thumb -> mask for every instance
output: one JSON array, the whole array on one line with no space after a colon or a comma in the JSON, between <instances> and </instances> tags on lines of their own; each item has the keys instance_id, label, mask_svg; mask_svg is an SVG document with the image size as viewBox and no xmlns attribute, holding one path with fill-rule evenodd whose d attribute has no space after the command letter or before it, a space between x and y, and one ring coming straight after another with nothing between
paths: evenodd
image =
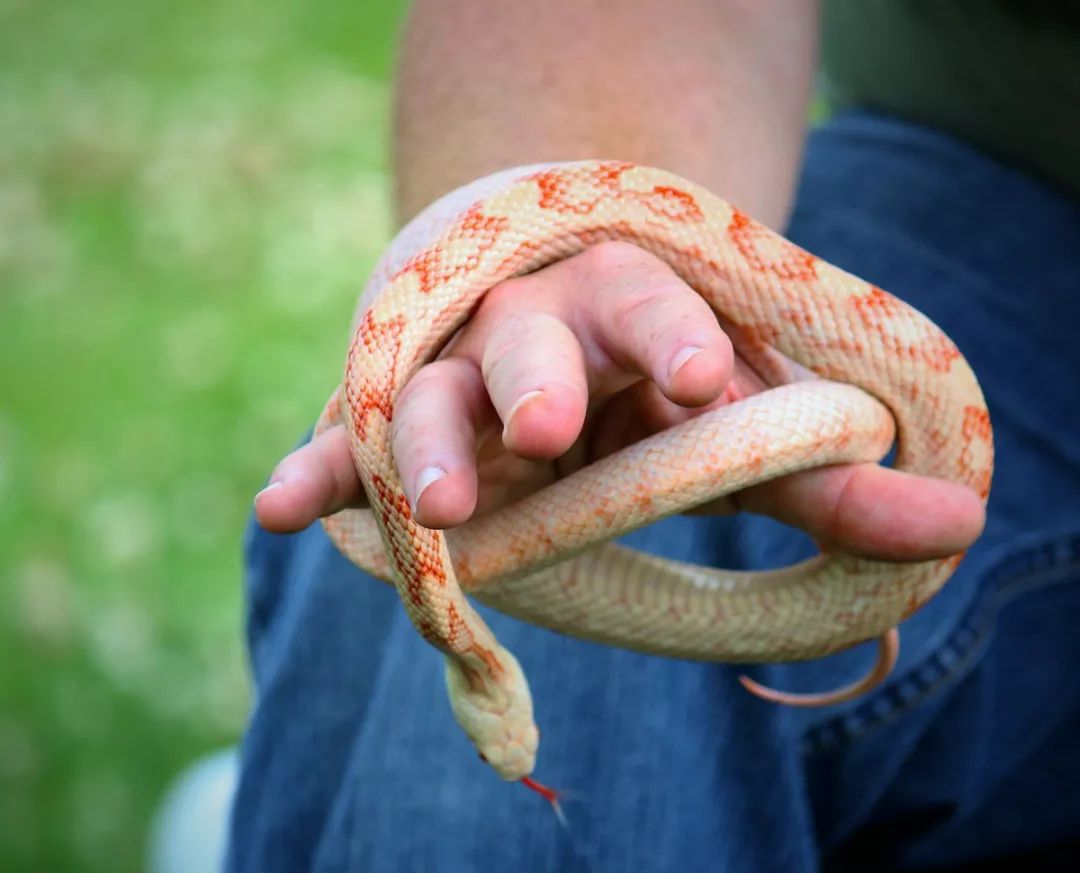
<instances>
[{"instance_id":1,"label":"thumb","mask_svg":"<svg viewBox=\"0 0 1080 873\"><path fill-rule=\"evenodd\" d=\"M263 528L273 533L293 533L304 529L322 517L347 507L364 507L367 502L350 453L345 429L340 425L330 428L284 458L276 467L267 486L255 496L255 517Z\"/></svg>"},{"instance_id":2,"label":"thumb","mask_svg":"<svg viewBox=\"0 0 1080 873\"><path fill-rule=\"evenodd\" d=\"M802 472L768 482L735 495L739 509L769 516L802 529L812 535L823 547L883 560L914 561L948 557L964 551L979 537L985 522L985 508L976 492L956 483L924 477L873 464L856 464L835 466Z\"/></svg>"}]
</instances>

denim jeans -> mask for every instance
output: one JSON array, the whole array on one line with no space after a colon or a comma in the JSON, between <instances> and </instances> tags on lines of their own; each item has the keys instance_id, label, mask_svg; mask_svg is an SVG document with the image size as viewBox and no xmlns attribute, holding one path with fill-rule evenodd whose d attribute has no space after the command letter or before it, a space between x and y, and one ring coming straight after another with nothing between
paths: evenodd
<instances>
[{"instance_id":1,"label":"denim jeans","mask_svg":"<svg viewBox=\"0 0 1080 873\"><path fill-rule=\"evenodd\" d=\"M772 706L743 693L733 667L650 657L573 640L481 609L504 645L517 654L531 682L542 740L536 777L574 792L564 830L536 795L501 780L479 760L454 721L445 698L441 658L414 632L390 587L367 577L341 558L317 525L295 536L272 536L252 526L247 543L248 633L257 698L244 744L228 854L231 871L724 871L728 873L944 869L1080 839L1080 476L1080 204L942 134L884 117L861 113L838 117L811 135L790 237L808 249L910 301L949 332L978 373L990 406L998 459L985 533L939 596L901 626L901 662L881 690L848 704L813 711ZM807 537L762 517L672 518L623 539L637 548L689 561L739 568L776 567L805 557L813 551ZM821 690L844 684L873 662L870 644L819 661L754 668L754 676L784 690Z\"/></svg>"}]
</instances>

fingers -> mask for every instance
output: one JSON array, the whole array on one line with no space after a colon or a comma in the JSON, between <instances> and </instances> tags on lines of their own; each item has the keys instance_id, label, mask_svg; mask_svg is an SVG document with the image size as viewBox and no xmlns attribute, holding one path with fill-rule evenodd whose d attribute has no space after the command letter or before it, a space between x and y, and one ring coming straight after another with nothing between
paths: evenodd
<instances>
[{"instance_id":1,"label":"fingers","mask_svg":"<svg viewBox=\"0 0 1080 873\"><path fill-rule=\"evenodd\" d=\"M438 362L424 369L406 386L393 422L392 443L403 486L418 521L428 527L444 527L466 521L474 509L477 493L475 449L477 429L495 417L487 401L480 372L467 361L458 359ZM366 499L350 453L345 429L338 424L284 458L272 474L270 484L255 496L256 519L265 529L280 533L296 532L345 507L366 505Z\"/></svg>"},{"instance_id":2,"label":"fingers","mask_svg":"<svg viewBox=\"0 0 1080 873\"><path fill-rule=\"evenodd\" d=\"M604 243L536 273L500 284L487 295L473 321L453 347L452 354L473 360L481 368L490 398L502 421L505 447L524 458L552 459L567 451L581 431L589 402L608 397L645 378L653 381L664 396L680 406L700 407L721 396L733 372L734 350L708 305L662 261L631 244Z\"/></svg>"},{"instance_id":3,"label":"fingers","mask_svg":"<svg viewBox=\"0 0 1080 873\"><path fill-rule=\"evenodd\" d=\"M494 413L488 401L481 373L473 363L463 358L448 358L424 367L409 382L400 396L392 425L392 442L395 461L405 491L417 521L430 528L443 528L463 523L472 515L477 499L476 448L480 431L494 422Z\"/></svg>"},{"instance_id":4,"label":"fingers","mask_svg":"<svg viewBox=\"0 0 1080 873\"><path fill-rule=\"evenodd\" d=\"M584 322L587 329L579 331L585 343L593 343L625 373L637 373L652 380L667 398L680 406L702 406L716 399L725 388L733 372L734 349L704 299L676 275L667 264L635 246L624 243L611 243L593 248L585 254L562 265L579 287L594 289L591 296L575 298L577 314L569 314L578 323Z\"/></svg>"},{"instance_id":5,"label":"fingers","mask_svg":"<svg viewBox=\"0 0 1080 873\"><path fill-rule=\"evenodd\" d=\"M608 242L531 275L501 283L486 295L477 312L439 361L420 370L403 393L395 412L394 454L419 522L432 527L447 527L467 521L477 504L475 449L479 432L500 423L503 447L519 459L548 461L565 456L581 434L590 404L645 378L654 380L659 392L678 405L699 406L722 395L732 371L733 349L707 304L663 262L632 245ZM485 505L491 501L490 482L479 495Z\"/></svg>"},{"instance_id":6,"label":"fingers","mask_svg":"<svg viewBox=\"0 0 1080 873\"><path fill-rule=\"evenodd\" d=\"M507 449L524 458L554 459L567 451L580 433L588 406L589 394L583 351L578 339L563 321L545 312L524 310L508 313L493 326L484 343L481 362L484 383L503 426L503 443Z\"/></svg>"},{"instance_id":7,"label":"fingers","mask_svg":"<svg viewBox=\"0 0 1080 873\"><path fill-rule=\"evenodd\" d=\"M595 461L646 437L688 420L704 412L762 391L768 387L754 371L740 358L736 358L732 377L718 399L697 409L680 406L670 401L653 382L643 381L620 393L603 406L602 416L598 418L589 445L588 461ZM733 512L729 497L717 506L699 508L694 514L712 512Z\"/></svg>"},{"instance_id":8,"label":"fingers","mask_svg":"<svg viewBox=\"0 0 1080 873\"><path fill-rule=\"evenodd\" d=\"M735 368L732 346L706 303L664 263L641 249L624 243L604 243L531 275L504 282L492 290L441 359L421 369L406 386L395 409L392 438L394 457L417 522L440 529L467 521L479 504L483 512L538 485L552 472L528 460L565 459L567 451L582 449L581 433L593 400L615 399L595 418L589 454L603 455L640 436L693 414L691 408L732 400L761 388ZM811 471L761 485L703 510L741 509L766 514L805 530L825 546L888 560L921 560L952 555L966 548L981 533L985 513L980 499L969 489L868 464ZM256 501L257 518L269 531L295 531L340 508L364 502L342 429L338 426L286 458ZM478 453L484 476L477 477ZM499 451L486 451L496 441Z\"/></svg>"},{"instance_id":9,"label":"fingers","mask_svg":"<svg viewBox=\"0 0 1080 873\"><path fill-rule=\"evenodd\" d=\"M419 370L397 401L393 424L394 457L415 517L423 525L440 529L465 522L475 510L478 498L476 456L479 434L501 422L504 448L521 459L553 460L567 453L580 435L592 392L604 397L645 377L654 379L659 390L672 402L693 406L713 401L724 389L731 370L732 348L705 302L660 260L630 244L602 244L532 275L498 285L486 297L475 317L451 345L448 356ZM256 502L257 518L270 531L295 531L332 512L363 499L341 428L335 428L286 458ZM535 479L535 471L518 472L517 480ZM514 481L502 488L513 493Z\"/></svg>"},{"instance_id":10,"label":"fingers","mask_svg":"<svg viewBox=\"0 0 1080 873\"><path fill-rule=\"evenodd\" d=\"M494 416L487 404L480 373L465 360L439 361L421 371L403 391L399 411L394 420L392 438L403 487L419 523L432 527L444 527L468 520L476 501L475 439L478 425ZM269 531L281 533L296 532L345 507L367 505L350 453L345 429L338 424L284 458L272 474L270 484L255 496L255 510L258 523Z\"/></svg>"},{"instance_id":11,"label":"fingers","mask_svg":"<svg viewBox=\"0 0 1080 873\"><path fill-rule=\"evenodd\" d=\"M329 429L283 459L272 474L270 484L255 496L255 514L260 525L270 532L290 533L302 530L321 517L351 505L364 505L365 498L352 461L344 428L340 425Z\"/></svg>"},{"instance_id":12,"label":"fingers","mask_svg":"<svg viewBox=\"0 0 1080 873\"><path fill-rule=\"evenodd\" d=\"M953 555L969 547L979 536L985 522L985 509L976 492L954 483L921 477L872 464L825 468L792 475L740 492L733 501L711 507L715 511L737 509L767 515L806 531L825 547L885 560L927 560ZM475 464L469 438L486 414L471 407L440 406L436 401L425 414L417 403L416 417L404 420L395 439L408 444L407 430L419 450L401 452L409 458L403 470L403 482L413 481L413 502L422 493L416 517L427 526L448 526L468 519L476 498ZM274 471L270 485L255 497L256 518L265 529L282 534L302 530L321 517L345 507L364 505L364 496L351 459L343 427L332 428L285 458ZM456 421L463 438L453 446L441 447L430 436L440 430L433 425L441 413ZM434 400L440 392L440 377L417 386ZM430 466L446 470L446 474L425 483L423 473ZM470 377L448 374L449 379ZM473 384L473 397L481 390Z\"/></svg>"},{"instance_id":13,"label":"fingers","mask_svg":"<svg viewBox=\"0 0 1080 873\"><path fill-rule=\"evenodd\" d=\"M951 556L968 548L982 532L986 514L981 500L973 490L955 483L922 477L869 463L823 468L792 475L747 490L736 495L739 509L769 516L807 531L826 549L834 549L883 560L927 560Z\"/></svg>"}]
</instances>

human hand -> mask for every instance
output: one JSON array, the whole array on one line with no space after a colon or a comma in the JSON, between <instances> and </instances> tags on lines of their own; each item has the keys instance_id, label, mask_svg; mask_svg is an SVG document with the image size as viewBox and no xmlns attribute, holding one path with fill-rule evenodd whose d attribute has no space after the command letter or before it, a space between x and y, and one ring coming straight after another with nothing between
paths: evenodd
<instances>
[{"instance_id":1,"label":"human hand","mask_svg":"<svg viewBox=\"0 0 1080 873\"><path fill-rule=\"evenodd\" d=\"M437 360L417 371L396 402L392 431L394 456L417 522L430 528L449 528L491 512L645 436L766 387L738 356L708 305L661 260L626 242L603 243L530 275L503 282L487 293L476 313ZM828 467L790 475L738 492L695 511L762 513L805 530L824 546L888 560L921 560L952 555L968 547L981 532L985 513L980 498L966 487L866 463ZM367 504L349 452L346 431L339 424L284 458L255 502L257 520L267 530L293 533L342 508Z\"/></svg>"}]
</instances>

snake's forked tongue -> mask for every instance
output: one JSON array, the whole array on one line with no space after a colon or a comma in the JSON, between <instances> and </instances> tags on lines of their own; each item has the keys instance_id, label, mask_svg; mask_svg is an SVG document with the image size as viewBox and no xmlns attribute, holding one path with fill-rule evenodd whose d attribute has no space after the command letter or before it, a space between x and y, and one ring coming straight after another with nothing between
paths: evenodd
<instances>
[{"instance_id":1,"label":"snake's forked tongue","mask_svg":"<svg viewBox=\"0 0 1080 873\"><path fill-rule=\"evenodd\" d=\"M567 821L559 800L559 792L527 776L521 778L521 781L523 785L540 795L550 803L554 812L560 823L565 829L567 826Z\"/></svg>"},{"instance_id":2,"label":"snake's forked tongue","mask_svg":"<svg viewBox=\"0 0 1080 873\"><path fill-rule=\"evenodd\" d=\"M559 822L565 829L568 825L566 817L560 802L561 792L542 783L527 775L518 780L527 788L543 797L551 806ZM489 763L488 759L481 751L478 755L481 761Z\"/></svg>"}]
</instances>

